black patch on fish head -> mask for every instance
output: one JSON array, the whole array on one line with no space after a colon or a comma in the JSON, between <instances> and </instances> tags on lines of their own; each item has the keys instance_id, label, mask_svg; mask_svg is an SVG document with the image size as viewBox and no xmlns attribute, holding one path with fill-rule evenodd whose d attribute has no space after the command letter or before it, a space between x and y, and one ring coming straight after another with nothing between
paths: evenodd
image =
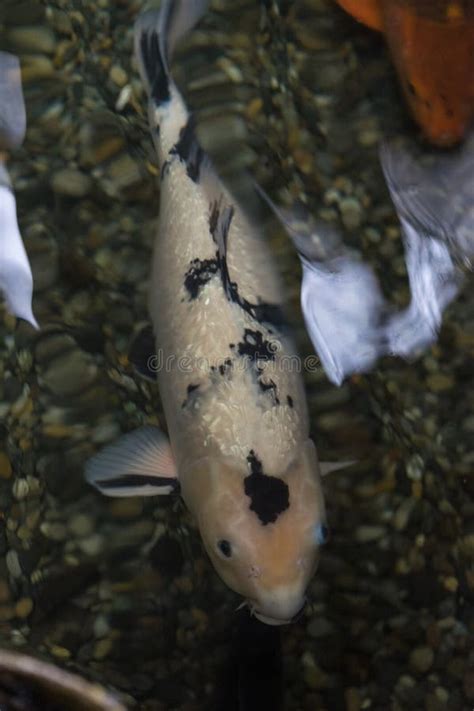
<instances>
[{"instance_id":1,"label":"black patch on fish head","mask_svg":"<svg viewBox=\"0 0 474 711\"><path fill-rule=\"evenodd\" d=\"M287 484L279 478L264 473L262 463L253 450L250 450L247 460L251 473L244 480L244 491L251 501L249 508L257 515L263 526L275 522L280 514L289 508L289 488Z\"/></svg>"},{"instance_id":2,"label":"black patch on fish head","mask_svg":"<svg viewBox=\"0 0 474 711\"><path fill-rule=\"evenodd\" d=\"M218 265L217 258L212 258L203 260L196 258L191 261L189 268L184 277L184 285L188 293L191 300L196 299L205 285L211 280L212 276L216 274L218 270Z\"/></svg>"},{"instance_id":3,"label":"black patch on fish head","mask_svg":"<svg viewBox=\"0 0 474 711\"><path fill-rule=\"evenodd\" d=\"M195 183L199 182L200 171L205 155L196 137L194 119L190 116L185 126L181 129L179 138L177 142L170 151L170 155L175 155L185 163L188 176Z\"/></svg>"}]
</instances>

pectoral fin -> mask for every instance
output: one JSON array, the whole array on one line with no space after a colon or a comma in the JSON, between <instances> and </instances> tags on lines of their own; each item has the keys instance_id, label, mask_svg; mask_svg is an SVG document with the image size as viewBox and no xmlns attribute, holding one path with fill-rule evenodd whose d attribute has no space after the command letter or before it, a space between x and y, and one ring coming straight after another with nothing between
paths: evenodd
<instances>
[{"instance_id":1,"label":"pectoral fin","mask_svg":"<svg viewBox=\"0 0 474 711\"><path fill-rule=\"evenodd\" d=\"M335 259L328 264L322 264L302 258L303 276L301 295L302 310L308 333L318 353L325 371L331 382L340 385L347 374L355 372L366 372L371 368L379 357L387 352L386 335L382 323L387 307L383 298L378 280L370 267L354 257L348 254Z\"/></svg>"},{"instance_id":2,"label":"pectoral fin","mask_svg":"<svg viewBox=\"0 0 474 711\"><path fill-rule=\"evenodd\" d=\"M179 493L179 486L176 467L169 440L159 428L151 426L146 426L125 435L116 442L106 447L87 462L85 470L86 480L105 495L112 496L149 496Z\"/></svg>"},{"instance_id":3,"label":"pectoral fin","mask_svg":"<svg viewBox=\"0 0 474 711\"><path fill-rule=\"evenodd\" d=\"M358 463L357 460L347 460L349 461L337 462L319 462L321 476L325 476L333 472L342 470L350 467Z\"/></svg>"},{"instance_id":4,"label":"pectoral fin","mask_svg":"<svg viewBox=\"0 0 474 711\"><path fill-rule=\"evenodd\" d=\"M29 322L33 327L38 328L32 309L33 279L29 262L18 227L15 198L11 190L2 183L2 175L6 176L6 170L0 161L0 294L4 297L8 308L12 314Z\"/></svg>"}]
</instances>

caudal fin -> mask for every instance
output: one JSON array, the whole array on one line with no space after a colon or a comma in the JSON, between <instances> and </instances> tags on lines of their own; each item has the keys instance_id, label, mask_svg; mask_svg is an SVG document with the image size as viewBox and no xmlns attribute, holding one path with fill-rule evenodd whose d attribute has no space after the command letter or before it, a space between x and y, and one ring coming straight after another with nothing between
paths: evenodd
<instances>
[{"instance_id":1,"label":"caudal fin","mask_svg":"<svg viewBox=\"0 0 474 711\"><path fill-rule=\"evenodd\" d=\"M163 104L170 100L171 96L170 86L169 59L177 42L192 28L206 10L209 0L164 0L158 10L152 9L140 15L137 20L135 27L135 52L139 66L141 76L150 99L157 105Z\"/></svg>"}]
</instances>

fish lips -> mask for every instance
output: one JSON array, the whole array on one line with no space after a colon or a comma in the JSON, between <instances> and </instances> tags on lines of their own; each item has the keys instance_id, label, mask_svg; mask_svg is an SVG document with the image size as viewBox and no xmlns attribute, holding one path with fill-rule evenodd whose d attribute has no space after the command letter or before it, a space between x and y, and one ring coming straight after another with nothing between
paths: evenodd
<instances>
[{"instance_id":1,"label":"fish lips","mask_svg":"<svg viewBox=\"0 0 474 711\"><path fill-rule=\"evenodd\" d=\"M274 626L279 626L296 623L303 617L307 602L306 598L302 605L296 614L289 618L277 618L266 615L261 613L255 609L251 605L252 615L255 617L261 622L267 625Z\"/></svg>"}]
</instances>

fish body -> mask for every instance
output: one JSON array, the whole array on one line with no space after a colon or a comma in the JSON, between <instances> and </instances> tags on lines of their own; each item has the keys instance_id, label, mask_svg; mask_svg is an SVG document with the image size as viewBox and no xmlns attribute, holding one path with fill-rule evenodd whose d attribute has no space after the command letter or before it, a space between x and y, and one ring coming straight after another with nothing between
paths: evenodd
<instances>
[{"instance_id":1,"label":"fish body","mask_svg":"<svg viewBox=\"0 0 474 711\"><path fill-rule=\"evenodd\" d=\"M445 147L458 143L466 134L474 119L474 3L469 0L373 0L337 0L340 6L360 21L385 35L403 92L413 115L428 140L434 144Z\"/></svg>"},{"instance_id":2,"label":"fish body","mask_svg":"<svg viewBox=\"0 0 474 711\"><path fill-rule=\"evenodd\" d=\"M37 328L37 324L32 311L33 279L28 259L19 230L17 218L16 203L6 165L8 152L20 146L23 141L26 129L26 116L21 84L21 75L19 61L15 56L5 52L0 52L0 292L4 296L8 309L15 315L26 320Z\"/></svg>"},{"instance_id":3,"label":"fish body","mask_svg":"<svg viewBox=\"0 0 474 711\"><path fill-rule=\"evenodd\" d=\"M171 444L154 444L151 428L99 453L86 468L89 481L108 494L130 494L135 489L136 493L156 493L155 481L167 491L177 487L196 520L206 549L218 573L230 587L245 597L255 615L268 624L289 623L304 605L305 590L317 564L319 546L326 539L325 513L315 446L309 438L309 421L299 363L284 319L280 302L282 292L277 273L262 238L222 183L197 141L191 116L169 74L168 52L204 9L206 2L163 2L160 10L143 14L136 24L136 52L142 78L148 91L150 124L161 167L160 218L153 260L149 306L156 338L157 374Z\"/></svg>"}]
</instances>

